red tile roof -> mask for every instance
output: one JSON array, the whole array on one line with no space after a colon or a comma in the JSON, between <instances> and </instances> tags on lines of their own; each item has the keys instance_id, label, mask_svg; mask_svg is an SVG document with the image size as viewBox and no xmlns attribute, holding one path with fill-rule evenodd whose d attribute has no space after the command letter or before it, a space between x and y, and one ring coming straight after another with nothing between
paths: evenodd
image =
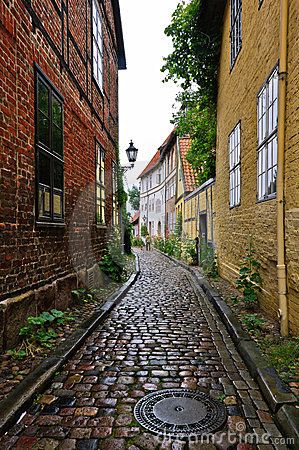
<instances>
[{"instance_id":1,"label":"red tile roof","mask_svg":"<svg viewBox=\"0 0 299 450\"><path fill-rule=\"evenodd\" d=\"M196 185L196 177L195 173L190 164L186 159L186 155L190 148L191 144L190 138L186 136L184 137L180 137L179 140L179 146L181 158L183 174L184 179L185 183L185 188L187 192L191 192L195 189Z\"/></svg>"},{"instance_id":2,"label":"red tile roof","mask_svg":"<svg viewBox=\"0 0 299 450\"><path fill-rule=\"evenodd\" d=\"M137 221L139 219L140 215L140 211L138 211L138 213L137 211L131 219L131 223L133 223Z\"/></svg>"},{"instance_id":3,"label":"red tile roof","mask_svg":"<svg viewBox=\"0 0 299 450\"><path fill-rule=\"evenodd\" d=\"M145 168L138 177L139 178L143 177L146 173L150 171L158 162L160 158L160 149L158 149L158 150L150 161Z\"/></svg>"},{"instance_id":4,"label":"red tile roof","mask_svg":"<svg viewBox=\"0 0 299 450\"><path fill-rule=\"evenodd\" d=\"M139 178L143 177L143 176L156 166L161 156L161 155L171 142L175 136L176 131L175 127L168 136L150 161L145 168L138 177Z\"/></svg>"}]
</instances>

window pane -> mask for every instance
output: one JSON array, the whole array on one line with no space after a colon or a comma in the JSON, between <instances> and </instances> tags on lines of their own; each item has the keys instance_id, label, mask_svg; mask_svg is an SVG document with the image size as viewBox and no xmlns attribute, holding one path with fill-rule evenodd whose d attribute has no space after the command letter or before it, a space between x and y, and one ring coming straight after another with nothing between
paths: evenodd
<instances>
[{"instance_id":1,"label":"window pane","mask_svg":"<svg viewBox=\"0 0 299 450\"><path fill-rule=\"evenodd\" d=\"M61 104L55 96L52 96L52 106L53 122L57 127L62 128L62 106Z\"/></svg>"},{"instance_id":2,"label":"window pane","mask_svg":"<svg viewBox=\"0 0 299 450\"><path fill-rule=\"evenodd\" d=\"M50 205L50 191L49 189L44 187L40 187L39 190L39 196L38 213L39 217L50 217L50 212L51 208Z\"/></svg>"},{"instance_id":3,"label":"window pane","mask_svg":"<svg viewBox=\"0 0 299 450\"><path fill-rule=\"evenodd\" d=\"M62 156L63 154L63 141L62 130L53 125L52 134L52 149L57 153Z\"/></svg>"},{"instance_id":4,"label":"window pane","mask_svg":"<svg viewBox=\"0 0 299 450\"><path fill-rule=\"evenodd\" d=\"M38 107L40 111L42 111L48 118L49 112L49 91L47 87L39 80L38 81Z\"/></svg>"},{"instance_id":5,"label":"window pane","mask_svg":"<svg viewBox=\"0 0 299 450\"><path fill-rule=\"evenodd\" d=\"M49 120L43 113L39 112L38 115L38 138L39 142L44 144L45 146L49 147L49 131L50 129L49 124Z\"/></svg>"},{"instance_id":6,"label":"window pane","mask_svg":"<svg viewBox=\"0 0 299 450\"><path fill-rule=\"evenodd\" d=\"M47 186L50 186L51 182L50 172L51 170L51 166L50 157L40 151L39 154L39 183L41 183Z\"/></svg>"},{"instance_id":7,"label":"window pane","mask_svg":"<svg viewBox=\"0 0 299 450\"><path fill-rule=\"evenodd\" d=\"M62 191L63 187L63 164L57 161L54 161L54 188L61 189Z\"/></svg>"},{"instance_id":8,"label":"window pane","mask_svg":"<svg viewBox=\"0 0 299 450\"><path fill-rule=\"evenodd\" d=\"M53 201L53 205L54 215L57 216L62 217L62 193L59 193L55 192L54 194Z\"/></svg>"}]
</instances>

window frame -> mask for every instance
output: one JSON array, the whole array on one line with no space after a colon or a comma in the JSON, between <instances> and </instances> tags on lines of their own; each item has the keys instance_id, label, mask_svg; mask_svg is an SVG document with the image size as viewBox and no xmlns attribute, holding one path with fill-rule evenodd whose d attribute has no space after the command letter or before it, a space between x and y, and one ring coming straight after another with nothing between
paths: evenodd
<instances>
[{"instance_id":1,"label":"window frame","mask_svg":"<svg viewBox=\"0 0 299 450\"><path fill-rule=\"evenodd\" d=\"M241 130L241 121L239 121L234 128L230 134L228 139L229 161L229 200L230 210L241 205ZM239 184L235 183L236 178L235 175L237 171L239 174ZM235 144L235 138L236 132L239 137L239 140L237 144ZM231 144L231 139L234 139L234 145L233 150ZM235 157L235 153L237 149L239 149L238 154L237 152L238 158ZM234 151L233 164L232 164L232 154ZM234 199L232 203L232 192L234 193L233 195ZM232 177L234 181L232 189L232 187Z\"/></svg>"},{"instance_id":2,"label":"window frame","mask_svg":"<svg viewBox=\"0 0 299 450\"><path fill-rule=\"evenodd\" d=\"M117 197L118 185L118 164L116 161L112 161L112 224L115 226L119 225L118 208L118 201Z\"/></svg>"},{"instance_id":3,"label":"window frame","mask_svg":"<svg viewBox=\"0 0 299 450\"><path fill-rule=\"evenodd\" d=\"M91 45L92 53L91 57L92 65L92 78L99 90L103 96L104 84L104 40L103 25L104 21L101 13L101 9L98 0L92 0L91 3ZM95 37L94 22L94 10L96 9L99 20L100 18L101 30L100 36L101 38L101 50L98 41ZM101 59L101 70L100 68L101 76L101 83L99 82L98 75L99 69L98 62L97 58L97 76L95 76L95 51L94 51L95 45L98 52L97 57L100 53ZM94 40L96 42L94 47Z\"/></svg>"},{"instance_id":4,"label":"window frame","mask_svg":"<svg viewBox=\"0 0 299 450\"><path fill-rule=\"evenodd\" d=\"M97 226L101 227L102 226L106 227L106 178L105 155L105 151L103 147L97 139L95 142L95 155L96 159L95 172L95 219ZM98 169L100 169L100 174L102 174L102 169L103 169L103 174L104 180L98 180ZM101 155L101 159L100 163L98 161L98 149ZM100 208L100 218L98 218L98 205ZM100 190L100 197L98 197L98 187ZM104 161L104 165L102 168L101 164ZM104 192L104 197L101 196ZM97 201L100 200L100 203ZM103 159L102 157L103 154Z\"/></svg>"},{"instance_id":5,"label":"window frame","mask_svg":"<svg viewBox=\"0 0 299 450\"><path fill-rule=\"evenodd\" d=\"M232 70L236 62L242 48L242 34L243 30L242 17L242 0L231 0L230 11L230 69ZM241 3L237 11L235 6L238 1ZM238 23L239 23L240 29L239 34L236 33ZM233 12L234 8L236 11L236 13Z\"/></svg>"},{"instance_id":6,"label":"window frame","mask_svg":"<svg viewBox=\"0 0 299 450\"><path fill-rule=\"evenodd\" d=\"M263 84L257 95L257 174L257 185L256 198L258 203L276 198L277 192L277 158L278 136L278 108L279 86L279 82L278 78L279 74L279 65L277 63ZM271 80L276 75L277 80L276 91L276 96L270 105L269 101L269 87ZM275 104L276 101L276 125L269 133L269 112ZM275 191L268 193L269 187L268 177L270 171L274 171L276 166ZM266 90L266 112L260 116L260 100L262 93ZM266 129L264 138L260 139L260 123L265 115L265 119ZM266 192L262 197L260 193L260 179L263 179L263 174L265 174L265 186ZM260 161L260 156L263 157L263 150L265 150L264 156L266 156L265 170L260 171L260 164L264 168L263 160ZM276 141L276 164L273 164L274 159L273 154L274 156L272 144ZM271 150L271 158L272 164L269 166L269 153ZM272 125L274 122L272 119Z\"/></svg>"},{"instance_id":7,"label":"window frame","mask_svg":"<svg viewBox=\"0 0 299 450\"><path fill-rule=\"evenodd\" d=\"M34 63L34 117L35 137L34 141L35 153L35 222L36 226L58 227L60 226L65 227L65 195L64 156L64 98L62 95L42 70L38 64ZM41 174L39 163L42 155L49 159L50 164L49 169L49 185L40 182ZM48 116L39 108L39 86L40 82L44 85L48 91ZM49 215L40 215L40 187L44 187L44 192L49 191ZM39 140L40 135L39 122L40 113L48 119L48 144ZM54 166L55 162L62 166L62 188L54 187ZM61 107L61 127L54 123L53 116L53 97L57 100ZM61 133L61 154L54 150L53 145L53 133L54 127L60 129ZM54 211L54 198L55 192L60 198L61 215L57 215Z\"/></svg>"}]
</instances>

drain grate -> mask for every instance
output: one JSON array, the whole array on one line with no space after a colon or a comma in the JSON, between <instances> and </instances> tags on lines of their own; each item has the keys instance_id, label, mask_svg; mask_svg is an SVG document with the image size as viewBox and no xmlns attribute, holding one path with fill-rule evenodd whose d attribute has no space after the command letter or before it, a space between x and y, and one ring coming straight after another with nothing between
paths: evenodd
<instances>
[{"instance_id":1,"label":"drain grate","mask_svg":"<svg viewBox=\"0 0 299 450\"><path fill-rule=\"evenodd\" d=\"M202 392L182 388L178 389L170 389L153 392L139 400L134 409L134 414L137 421L146 429L154 433L183 438L192 435L197 435L209 433L216 431L226 422L226 410L224 405Z\"/></svg>"}]
</instances>

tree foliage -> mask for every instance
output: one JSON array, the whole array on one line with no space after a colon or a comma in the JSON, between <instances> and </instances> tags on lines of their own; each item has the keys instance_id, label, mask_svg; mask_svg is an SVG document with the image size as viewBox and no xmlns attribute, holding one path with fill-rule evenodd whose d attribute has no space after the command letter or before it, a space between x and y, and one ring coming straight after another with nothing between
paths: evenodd
<instances>
[{"instance_id":1,"label":"tree foliage","mask_svg":"<svg viewBox=\"0 0 299 450\"><path fill-rule=\"evenodd\" d=\"M179 110L174 116L173 122L177 125L179 135L189 135L191 140L191 147L186 157L197 174L197 181L199 185L215 174L216 115L217 73L220 45L220 38L219 34L206 35L200 31L199 18L201 0L181 0L172 16L172 23L165 29L165 34L172 39L173 51L164 60L164 64L161 70L165 73L165 81L171 80L180 84L181 91L177 96L177 100L180 106Z\"/></svg>"},{"instance_id":2,"label":"tree foliage","mask_svg":"<svg viewBox=\"0 0 299 450\"><path fill-rule=\"evenodd\" d=\"M128 191L129 202L134 211L138 211L140 206L140 192L138 188L137 188L134 184L131 189L128 190Z\"/></svg>"}]
</instances>

